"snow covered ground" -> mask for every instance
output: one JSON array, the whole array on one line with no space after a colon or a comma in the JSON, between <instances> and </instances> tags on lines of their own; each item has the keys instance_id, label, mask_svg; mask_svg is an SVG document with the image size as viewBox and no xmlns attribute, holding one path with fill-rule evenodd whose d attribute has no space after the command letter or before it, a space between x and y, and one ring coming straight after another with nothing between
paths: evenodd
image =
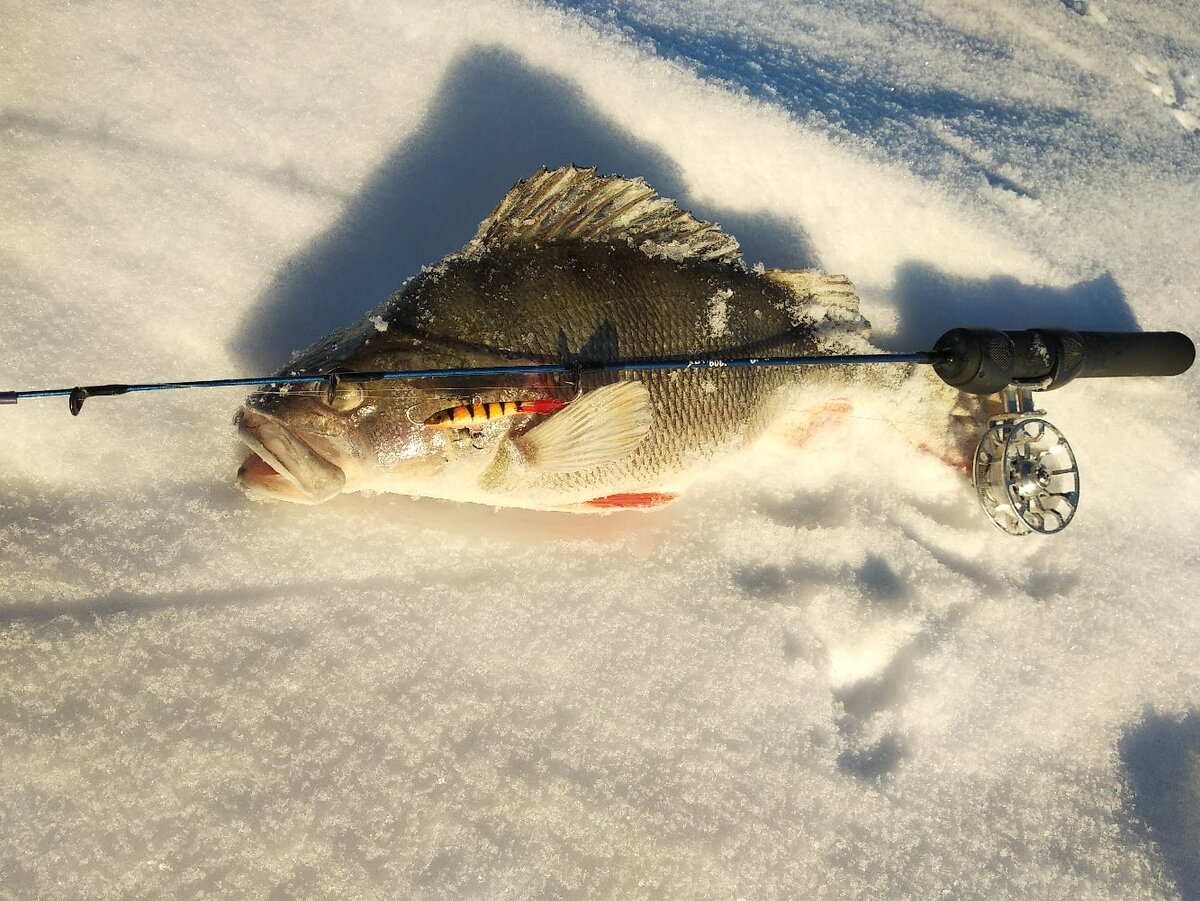
<instances>
[{"instance_id":1,"label":"snow covered ground","mask_svg":"<svg viewBox=\"0 0 1200 901\"><path fill-rule=\"evenodd\" d=\"M225 897L1200 898L1200 552L1199 377L1173 380L1078 383L1043 400L1076 449L1085 483L1077 521L1058 537L1009 539L983 519L963 478L867 417L818 435L803 451L768 441L663 512L589 518L352 495L315 508L250 503L234 486L236 390L94 399L76 420L60 398L0 409L0 895L16 897ZM749 259L775 266L816 265L854 278L882 348L920 349L953 324L1174 329L1200 335L1200 12L1191 0L841 0L363 3L5 4L0 42L0 389L257 373L378 302L415 270L458 248L508 187L540 166L573 162L638 176L738 237Z\"/></svg>"}]
</instances>

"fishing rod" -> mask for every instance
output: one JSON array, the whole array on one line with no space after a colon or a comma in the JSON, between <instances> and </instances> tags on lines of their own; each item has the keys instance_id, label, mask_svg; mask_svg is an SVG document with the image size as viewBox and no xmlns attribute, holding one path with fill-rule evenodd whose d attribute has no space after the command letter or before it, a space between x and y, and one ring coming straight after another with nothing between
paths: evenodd
<instances>
[{"instance_id":1,"label":"fishing rod","mask_svg":"<svg viewBox=\"0 0 1200 901\"><path fill-rule=\"evenodd\" d=\"M427 380L537 374L579 375L597 373L774 367L890 365L931 365L942 381L968 394L1000 395L1004 412L992 418L977 447L973 465L974 484L986 514L1001 529L1012 534L1060 532L1073 518L1078 505L1078 466L1066 438L1034 408L1032 393L1060 388L1077 378L1172 376L1188 371L1195 358L1195 346L1187 336L1177 332L1084 332L1054 328L1008 331L979 328L957 328L942 334L931 351L879 354L630 360L506 365L501 366L320 373L129 384L110 384L0 392L0 404L14 404L23 399L67 396L71 415L79 415L87 398L140 392L198 388L283 386L318 383L331 398L339 383L349 381Z\"/></svg>"},{"instance_id":2,"label":"fishing rod","mask_svg":"<svg viewBox=\"0 0 1200 901\"><path fill-rule=\"evenodd\" d=\"M617 361L506 365L501 366L369 371L341 371L328 373L125 384L111 384L0 392L0 404L16 404L20 399L68 396L71 415L78 415L85 400L90 397L123 395L134 392L199 388L272 386L323 383L331 394L338 383L348 381L409 380L428 380L533 374L568 374L684 370L688 369L889 364L932 364L941 359L936 353L919 353L689 359L685 360L621 360Z\"/></svg>"}]
</instances>

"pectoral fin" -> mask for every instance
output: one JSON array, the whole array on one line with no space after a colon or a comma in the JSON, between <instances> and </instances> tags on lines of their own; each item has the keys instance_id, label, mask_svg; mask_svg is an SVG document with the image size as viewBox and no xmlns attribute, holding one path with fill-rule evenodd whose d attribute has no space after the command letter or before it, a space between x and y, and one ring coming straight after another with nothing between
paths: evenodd
<instances>
[{"instance_id":1,"label":"pectoral fin","mask_svg":"<svg viewBox=\"0 0 1200 901\"><path fill-rule=\"evenodd\" d=\"M641 382L625 381L606 386L586 394L515 440L516 445L530 467L541 472L575 472L619 460L633 452L649 433L652 420L649 392Z\"/></svg>"}]
</instances>

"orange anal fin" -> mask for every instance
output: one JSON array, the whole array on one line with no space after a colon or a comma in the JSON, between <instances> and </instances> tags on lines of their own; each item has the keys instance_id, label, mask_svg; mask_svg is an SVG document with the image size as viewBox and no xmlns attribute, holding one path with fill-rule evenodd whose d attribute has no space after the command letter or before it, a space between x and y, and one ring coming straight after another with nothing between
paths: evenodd
<instances>
[{"instance_id":1,"label":"orange anal fin","mask_svg":"<svg viewBox=\"0 0 1200 901\"><path fill-rule=\"evenodd\" d=\"M677 495L669 493L649 492L642 493L626 493L610 495L585 502L582 506L593 509L648 509L662 506L676 499Z\"/></svg>"}]
</instances>

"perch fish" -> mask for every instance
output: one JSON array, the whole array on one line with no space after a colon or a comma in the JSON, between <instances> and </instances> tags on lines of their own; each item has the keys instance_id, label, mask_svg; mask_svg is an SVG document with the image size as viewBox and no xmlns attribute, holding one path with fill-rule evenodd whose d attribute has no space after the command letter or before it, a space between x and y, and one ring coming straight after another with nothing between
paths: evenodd
<instances>
[{"instance_id":1,"label":"perch fish","mask_svg":"<svg viewBox=\"0 0 1200 901\"><path fill-rule=\"evenodd\" d=\"M421 272L364 319L330 334L294 358L281 374L355 372L569 362L583 364L624 360L869 353L868 326L848 278L807 270L774 270L745 266L734 238L676 206L643 182L570 166L540 171L513 187L462 250ZM249 397L235 419L250 453L239 471L239 483L254 497L314 504L348 491L386 492L540 510L606 511L657 506L676 497L699 470L757 438L779 414L781 397L800 391L815 398L831 386L895 387L914 373L868 374L847 366L812 369L757 368L608 373L579 371L574 378L490 378L484 383L340 381L332 392L271 386ZM440 414L482 404L504 404L503 415L465 417L468 428L454 429ZM954 405L937 403L942 416Z\"/></svg>"}]
</instances>

